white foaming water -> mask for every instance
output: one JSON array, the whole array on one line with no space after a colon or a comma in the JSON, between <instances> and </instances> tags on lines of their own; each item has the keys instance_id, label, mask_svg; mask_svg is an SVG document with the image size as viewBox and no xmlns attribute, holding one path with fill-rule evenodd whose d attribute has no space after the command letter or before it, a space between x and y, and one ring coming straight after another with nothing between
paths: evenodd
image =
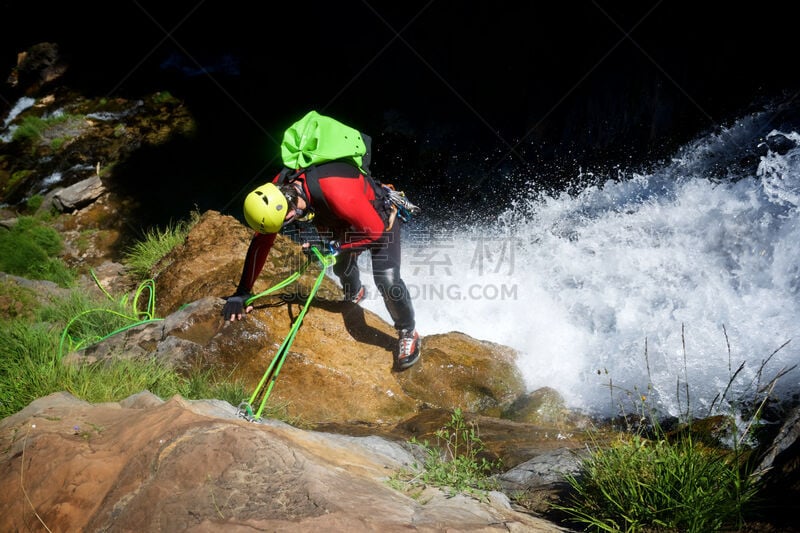
<instances>
[{"instance_id":1,"label":"white foaming water","mask_svg":"<svg viewBox=\"0 0 800 533\"><path fill-rule=\"evenodd\" d=\"M751 172L722 182L702 177L704 150L720 139L708 137L660 170L590 187L575 195L528 196L500 215L491 227L470 227L467 222L457 231L407 225L404 245L403 276L413 296L419 332L423 335L456 331L512 347L519 352L518 364L530 391L547 385L559 391L570 406L596 415L618 415L621 402L630 411L633 403L626 393L643 394L663 411L676 415L687 412L686 390L688 386L691 412L702 416L722 393L741 364L745 363L726 398L751 394L758 383L765 384L781 370L800 363L800 347L795 339L800 333L800 149L796 146L782 155L769 152ZM783 398L800 390L800 370L793 370L778 381L777 394ZM363 305L389 320L382 301L374 292ZM800 135L788 132L785 137L800 145Z\"/></svg>"},{"instance_id":2,"label":"white foaming water","mask_svg":"<svg viewBox=\"0 0 800 533\"><path fill-rule=\"evenodd\" d=\"M21 97L15 104L10 111L3 124L3 128L7 128L10 123L22 112L35 104L35 99L27 97Z\"/></svg>"},{"instance_id":3,"label":"white foaming water","mask_svg":"<svg viewBox=\"0 0 800 533\"><path fill-rule=\"evenodd\" d=\"M3 123L2 130L6 130L0 135L0 142L10 142L13 138L14 133L17 128L16 126L9 127L10 123L21 113L26 109L34 105L35 101L33 98L23 97L18 100L12 108Z\"/></svg>"}]
</instances>

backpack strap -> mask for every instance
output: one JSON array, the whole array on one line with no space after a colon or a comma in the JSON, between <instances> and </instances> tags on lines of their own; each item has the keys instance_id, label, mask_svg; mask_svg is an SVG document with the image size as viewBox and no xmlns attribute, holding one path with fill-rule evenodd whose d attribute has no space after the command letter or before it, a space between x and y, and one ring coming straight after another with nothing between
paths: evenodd
<instances>
[{"instance_id":1,"label":"backpack strap","mask_svg":"<svg viewBox=\"0 0 800 533\"><path fill-rule=\"evenodd\" d=\"M321 189L320 180L326 178L331 165L342 165L341 170L334 170L331 174L343 177L350 177L355 179L363 175L366 188L371 188L374 194L373 207L383 220L386 229L390 229L393 222L395 211L388 195L389 191L377 180L368 174L363 174L353 165L348 162L325 163L326 171L322 176L320 167L315 165L300 171L290 171L286 173L287 183L302 173L305 174L305 184L314 205L312 206L316 222L328 226L335 226L337 221Z\"/></svg>"},{"instance_id":2,"label":"backpack strap","mask_svg":"<svg viewBox=\"0 0 800 533\"><path fill-rule=\"evenodd\" d=\"M328 227L334 227L341 226L342 222L334 215L321 188L320 181L329 175L336 175L342 177L350 177L356 180L361 173L354 165L343 162L324 163L325 171L324 176L319 166L315 165L300 170L297 175L304 174L305 178L304 181L306 189L308 190L312 205L310 207L313 211L316 223ZM332 166L339 168L329 172Z\"/></svg>"},{"instance_id":3,"label":"backpack strap","mask_svg":"<svg viewBox=\"0 0 800 533\"><path fill-rule=\"evenodd\" d=\"M280 172L277 179L276 185L279 186L284 185L290 183L295 180L298 176L304 172L303 168L299 170L294 170L285 166Z\"/></svg>"},{"instance_id":4,"label":"backpack strap","mask_svg":"<svg viewBox=\"0 0 800 533\"><path fill-rule=\"evenodd\" d=\"M320 183L320 177L316 171L316 167L312 166L305 170L305 183L311 198L314 204L313 208L315 213L321 212L325 214L333 214L322 191Z\"/></svg>"}]
</instances>

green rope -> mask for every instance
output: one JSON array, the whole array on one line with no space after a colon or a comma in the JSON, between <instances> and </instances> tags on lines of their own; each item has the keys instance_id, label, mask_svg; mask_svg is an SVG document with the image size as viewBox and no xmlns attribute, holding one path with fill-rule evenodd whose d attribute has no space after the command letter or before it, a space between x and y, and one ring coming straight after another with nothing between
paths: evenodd
<instances>
[{"instance_id":1,"label":"green rope","mask_svg":"<svg viewBox=\"0 0 800 533\"><path fill-rule=\"evenodd\" d=\"M326 268L335 264L335 256L322 254L315 246L311 250L323 266L307 298L302 310L293 323L287 336L284 340L253 393L248 403L243 405L247 413L254 416L255 420L259 420L288 353L305 315L326 274ZM248 303L255 299L287 285L299 278L311 262L310 258L297 273L275 286L249 299ZM265 384L269 379L269 384L265 391L258 410L253 415L251 406L255 401Z\"/></svg>"},{"instance_id":2,"label":"green rope","mask_svg":"<svg viewBox=\"0 0 800 533\"><path fill-rule=\"evenodd\" d=\"M94 308L81 312L69 321L62 332L59 345L59 356L63 359L65 342L69 339L69 351L79 351L119 333L141 325L164 320L155 317L155 282L151 278L142 282L135 291L132 306L133 317L118 311L102 308ZM76 340L68 334L71 327L84 316L97 312L106 313L118 316L130 321L130 323L107 334L100 336L96 335L91 337ZM101 285L95 273L91 269L90 274L99 288L111 301L117 302ZM139 299L146 289L148 293L147 304L144 311L139 311ZM127 295L119 301L121 308L127 304Z\"/></svg>"},{"instance_id":3,"label":"green rope","mask_svg":"<svg viewBox=\"0 0 800 533\"><path fill-rule=\"evenodd\" d=\"M135 292L132 304L133 317L117 311L101 308L89 309L78 314L69 321L62 333L59 346L59 355L63 357L64 345L68 338L71 351L81 350L119 333L141 325L164 320L155 317L155 281L150 279L141 283ZM317 248L312 246L311 251L323 266L307 298L302 310L293 323L288 335L284 340L252 395L249 402L240 404L240 410L257 420L261 415L291 346L307 311L326 274L326 269L335 263L335 256L322 254ZM76 340L69 335L69 330L78 320L87 315L95 312L104 312L119 316L132 322L105 335ZM256 300L283 288L298 280L305 272L313 260L310 256L303 266L293 274L277 284L264 291L250 297L245 301L245 305L249 305ZM257 411L254 415L251 406L258 396L268 379L269 383ZM145 311L139 311L139 300L146 289L149 293ZM95 273L91 270L91 275L100 289L110 300L115 301L113 297L102 287ZM119 303L124 307L127 302L127 295Z\"/></svg>"},{"instance_id":4,"label":"green rope","mask_svg":"<svg viewBox=\"0 0 800 533\"><path fill-rule=\"evenodd\" d=\"M149 279L144 281L140 284L135 292L132 306L135 316L144 315L147 320L153 320L155 317L155 283L153 279ZM116 300L102 286L93 269L90 272L90 273L96 284L108 299L116 303ZM145 311L139 311L139 306L138 302L139 298L146 288L148 291L148 301ZM120 304L123 308L127 302L127 294L121 298Z\"/></svg>"},{"instance_id":5,"label":"green rope","mask_svg":"<svg viewBox=\"0 0 800 533\"><path fill-rule=\"evenodd\" d=\"M290 276L277 284L259 293L248 298L245 302L245 306L248 306L257 299L270 294L289 285L301 277L311 262L310 257L300 269Z\"/></svg>"},{"instance_id":6,"label":"green rope","mask_svg":"<svg viewBox=\"0 0 800 533\"><path fill-rule=\"evenodd\" d=\"M93 269L92 270L91 268L90 273L96 284L100 289L108 298L109 300L114 301L116 301L114 299L106 290L100 283L100 282L95 273Z\"/></svg>"},{"instance_id":7,"label":"green rope","mask_svg":"<svg viewBox=\"0 0 800 533\"><path fill-rule=\"evenodd\" d=\"M140 284L136 291L132 305L137 317L142 315L144 316L143 320L151 321L156 319L155 314L155 281L152 279L148 279ZM139 307L138 301L144 289L148 289L148 301L144 311L138 311Z\"/></svg>"}]
</instances>

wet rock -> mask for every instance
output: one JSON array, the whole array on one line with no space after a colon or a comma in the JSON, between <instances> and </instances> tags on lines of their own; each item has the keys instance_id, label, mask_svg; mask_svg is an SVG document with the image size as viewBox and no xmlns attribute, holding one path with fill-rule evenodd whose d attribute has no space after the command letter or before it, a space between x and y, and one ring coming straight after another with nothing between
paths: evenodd
<instances>
[{"instance_id":1,"label":"wet rock","mask_svg":"<svg viewBox=\"0 0 800 533\"><path fill-rule=\"evenodd\" d=\"M17 64L12 70L7 80L8 84L12 87L19 89L26 94L34 94L45 85L61 77L68 70L68 64L61 55L58 43L42 42L34 45L17 55Z\"/></svg>"},{"instance_id":2,"label":"wet rock","mask_svg":"<svg viewBox=\"0 0 800 533\"><path fill-rule=\"evenodd\" d=\"M800 501L800 407L794 407L787 415L775 437L762 456L757 471L761 475L764 486L763 492L769 509L790 509Z\"/></svg>"},{"instance_id":3,"label":"wet rock","mask_svg":"<svg viewBox=\"0 0 800 533\"><path fill-rule=\"evenodd\" d=\"M288 414L309 423L360 422L391 424L415 414L421 408L461 409L482 414L499 414L525 390L513 350L457 333L429 336L422 340L421 362L403 373L391 370L397 337L392 326L373 313L343 300L335 281L326 277L287 353L269 401L288 404ZM234 218L208 211L201 216L183 244L156 265L155 287L158 315L165 320L144 324L67 357L71 363L92 362L113 357L140 358L155 356L182 370L203 365L230 379L241 381L249 392L255 390L292 327L320 270L311 266L295 285L256 301L256 309L242 321L228 322L220 315L224 302L220 296L232 293L238 282L251 232ZM306 261L296 244L280 235L255 290L261 292L287 278Z\"/></svg>"},{"instance_id":4,"label":"wet rock","mask_svg":"<svg viewBox=\"0 0 800 533\"><path fill-rule=\"evenodd\" d=\"M57 191L53 196L53 205L62 212L68 212L86 206L101 196L106 190L104 185L99 177L95 175L89 178Z\"/></svg>"},{"instance_id":5,"label":"wet rock","mask_svg":"<svg viewBox=\"0 0 800 533\"><path fill-rule=\"evenodd\" d=\"M578 425L589 422L587 418L580 416L566 408L563 398L555 389L544 387L521 396L516 399L502 415L502 417L512 420L537 424L555 425L559 424Z\"/></svg>"},{"instance_id":6,"label":"wet rock","mask_svg":"<svg viewBox=\"0 0 800 533\"><path fill-rule=\"evenodd\" d=\"M91 405L61 392L36 401L0 424L0 530L101 531L218 531L222 530L361 531L497 531L556 532L564 530L546 521L512 509L507 496L494 492L484 501L461 495L453 497L430 487L414 498L392 487L387 481L396 470L413 467L414 455L402 444L377 437L355 437L303 430L272 420L254 424L237 417L234 406L214 400L189 402L177 396L165 402L145 392L117 403Z\"/></svg>"}]
</instances>

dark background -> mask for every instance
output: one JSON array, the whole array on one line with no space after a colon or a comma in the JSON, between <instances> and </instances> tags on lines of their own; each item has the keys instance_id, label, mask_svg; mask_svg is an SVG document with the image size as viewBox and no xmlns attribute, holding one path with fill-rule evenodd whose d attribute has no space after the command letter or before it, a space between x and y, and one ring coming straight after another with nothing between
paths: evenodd
<instances>
[{"instance_id":1,"label":"dark background","mask_svg":"<svg viewBox=\"0 0 800 533\"><path fill-rule=\"evenodd\" d=\"M198 136L189 143L173 146L158 165L143 161L132 167L146 190L167 182L194 187L183 201L236 214L242 194L279 170L278 145L284 129L311 109L334 116L374 136L373 172L382 180L398 182L430 204L436 201L447 207L491 198L503 203L517 187L564 188L580 169L632 167L660 161L688 140L774 102L793 102L800 86L794 55L796 24L785 3L734 5L728 2L643 1L507 2L356 2L128 1L114 2L90 3L0 1L3 27L0 73L10 73L17 53L40 41L57 42L70 61L67 83L91 95L136 97L150 91L167 90L188 103L199 124ZM166 208L163 200L152 199L153 209Z\"/></svg>"}]
</instances>

